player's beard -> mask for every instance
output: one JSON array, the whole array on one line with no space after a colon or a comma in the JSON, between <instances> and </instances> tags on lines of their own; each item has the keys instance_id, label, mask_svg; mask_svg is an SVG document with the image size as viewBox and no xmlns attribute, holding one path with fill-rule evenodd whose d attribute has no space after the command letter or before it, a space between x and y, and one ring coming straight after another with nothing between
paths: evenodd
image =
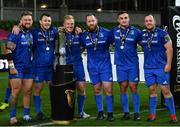
<instances>
[{"instance_id":1,"label":"player's beard","mask_svg":"<svg viewBox=\"0 0 180 127\"><path fill-rule=\"evenodd\" d=\"M98 27L96 23L95 25L93 25L87 26L89 31L95 31L97 28Z\"/></svg>"},{"instance_id":2,"label":"player's beard","mask_svg":"<svg viewBox=\"0 0 180 127\"><path fill-rule=\"evenodd\" d=\"M150 28L146 27L146 29L149 31L153 31L155 28L155 26L151 26L153 27L148 27Z\"/></svg>"},{"instance_id":3,"label":"player's beard","mask_svg":"<svg viewBox=\"0 0 180 127\"><path fill-rule=\"evenodd\" d=\"M26 25L22 25L21 27L26 30L31 29L31 26L27 27Z\"/></svg>"}]
</instances>

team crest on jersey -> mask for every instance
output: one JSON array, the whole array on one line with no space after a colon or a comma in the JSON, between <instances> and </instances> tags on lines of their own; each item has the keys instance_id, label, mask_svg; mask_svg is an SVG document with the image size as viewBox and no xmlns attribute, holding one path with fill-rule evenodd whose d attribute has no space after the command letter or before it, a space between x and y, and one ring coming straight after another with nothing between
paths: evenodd
<instances>
[{"instance_id":1,"label":"team crest on jersey","mask_svg":"<svg viewBox=\"0 0 180 127\"><path fill-rule=\"evenodd\" d=\"M157 37L157 33L156 34L155 32L154 37Z\"/></svg>"},{"instance_id":2,"label":"team crest on jersey","mask_svg":"<svg viewBox=\"0 0 180 127\"><path fill-rule=\"evenodd\" d=\"M50 34L54 34L54 30L53 32L51 29Z\"/></svg>"},{"instance_id":3,"label":"team crest on jersey","mask_svg":"<svg viewBox=\"0 0 180 127\"><path fill-rule=\"evenodd\" d=\"M131 30L130 33L132 35L134 35L134 30Z\"/></svg>"},{"instance_id":4,"label":"team crest on jersey","mask_svg":"<svg viewBox=\"0 0 180 127\"><path fill-rule=\"evenodd\" d=\"M146 37L146 33L145 33L141 36Z\"/></svg>"}]
</instances>

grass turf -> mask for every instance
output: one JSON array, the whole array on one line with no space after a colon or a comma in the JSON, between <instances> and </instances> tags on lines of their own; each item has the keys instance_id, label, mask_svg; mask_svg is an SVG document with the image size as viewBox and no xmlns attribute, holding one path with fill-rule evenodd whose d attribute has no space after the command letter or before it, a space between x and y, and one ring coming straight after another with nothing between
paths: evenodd
<instances>
[{"instance_id":1,"label":"grass turf","mask_svg":"<svg viewBox=\"0 0 180 127\"><path fill-rule=\"evenodd\" d=\"M139 86L139 90L141 102L141 108L140 106L141 114L141 121L133 121L133 113L132 113L131 117L132 116L130 120L126 121L122 121L121 118L123 114L122 110L122 106L120 105L119 98L119 87L117 83L115 81L114 86L114 111L115 121L111 122L107 121L108 120L98 121L96 120L97 110L94 99L92 86L88 83L87 82L86 88L87 100L86 98L85 111L92 116L91 117L90 119L80 120L82 119L76 119L69 125L72 126L169 126L180 126L180 122L175 124L169 123L169 118L168 111L164 108L161 107L160 98L160 92L158 91L159 98L158 99L158 107L156 107L160 110L157 110L157 120L153 122L146 122L147 117L149 110L149 104L148 89L145 85L144 83L140 83ZM30 123L22 122L24 126L35 125L46 125L45 123L50 123L48 125L53 125L55 124L51 124L51 117L50 119L51 114L50 99L49 92L49 88L47 84L44 84L44 89L42 93L42 110L45 114L47 118L46 120L39 122L34 122ZM1 102L4 100L6 85L7 87L7 73L0 73L0 100ZM8 126L9 124L9 108L0 113L0 126ZM22 94L21 94L18 101L17 110L17 119L22 120L23 111L22 98ZM34 117L36 116L33 100L31 102L31 116ZM132 100L131 99L131 94L129 94L130 110L132 112L133 112ZM176 109L177 113L177 116L180 116L180 109ZM106 104L104 100L104 110L106 114ZM76 102L75 117L77 114L77 104ZM105 97L104 95L104 99L105 101Z\"/></svg>"}]
</instances>

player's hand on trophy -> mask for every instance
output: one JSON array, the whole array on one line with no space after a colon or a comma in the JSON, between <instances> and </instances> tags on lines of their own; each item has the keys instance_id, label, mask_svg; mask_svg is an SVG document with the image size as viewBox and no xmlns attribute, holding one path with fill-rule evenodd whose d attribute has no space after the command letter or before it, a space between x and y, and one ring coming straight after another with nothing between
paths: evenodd
<instances>
[{"instance_id":1,"label":"player's hand on trophy","mask_svg":"<svg viewBox=\"0 0 180 127\"><path fill-rule=\"evenodd\" d=\"M62 26L60 27L58 27L58 31L59 33L64 32L65 32L65 28Z\"/></svg>"},{"instance_id":2,"label":"player's hand on trophy","mask_svg":"<svg viewBox=\"0 0 180 127\"><path fill-rule=\"evenodd\" d=\"M82 29L80 27L76 26L75 28L75 32L76 34L80 34L82 31Z\"/></svg>"}]
</instances>

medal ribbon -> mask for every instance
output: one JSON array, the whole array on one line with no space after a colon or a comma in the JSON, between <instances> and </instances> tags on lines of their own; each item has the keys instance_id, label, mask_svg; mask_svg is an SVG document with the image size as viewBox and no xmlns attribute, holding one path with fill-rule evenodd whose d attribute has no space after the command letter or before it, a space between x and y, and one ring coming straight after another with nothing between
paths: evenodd
<instances>
[{"instance_id":1,"label":"medal ribbon","mask_svg":"<svg viewBox=\"0 0 180 127\"><path fill-rule=\"evenodd\" d=\"M75 35L70 33L71 38L69 39L67 39L67 33L66 35L66 39L65 37L66 41L65 39L66 45L68 45L68 46L72 51L72 45L74 44L75 36Z\"/></svg>"},{"instance_id":2,"label":"medal ribbon","mask_svg":"<svg viewBox=\"0 0 180 127\"><path fill-rule=\"evenodd\" d=\"M31 59L32 61L33 51L32 53L33 45L33 41L30 36L30 32L25 32L23 29L22 32L25 36L26 40L27 40L29 49L31 54Z\"/></svg>"},{"instance_id":3,"label":"medal ribbon","mask_svg":"<svg viewBox=\"0 0 180 127\"><path fill-rule=\"evenodd\" d=\"M130 31L129 27L124 35L123 35L120 27L120 34L121 46L124 46L124 44L128 35Z\"/></svg>"},{"instance_id":4,"label":"medal ribbon","mask_svg":"<svg viewBox=\"0 0 180 127\"><path fill-rule=\"evenodd\" d=\"M96 36L94 40L92 38L92 33L91 35L89 31L88 35L91 41L94 46L94 50L98 49L97 48L98 42L99 31L99 27L97 27L96 34Z\"/></svg>"},{"instance_id":5,"label":"medal ribbon","mask_svg":"<svg viewBox=\"0 0 180 127\"><path fill-rule=\"evenodd\" d=\"M154 33L153 31L151 35L150 33L150 37L148 31L146 34L148 47L150 50L151 48L152 41L154 37Z\"/></svg>"},{"instance_id":6,"label":"medal ribbon","mask_svg":"<svg viewBox=\"0 0 180 127\"><path fill-rule=\"evenodd\" d=\"M33 41L30 36L30 32L25 32L23 29L22 32L24 34L29 46L29 47L32 52Z\"/></svg>"},{"instance_id":7,"label":"medal ribbon","mask_svg":"<svg viewBox=\"0 0 180 127\"><path fill-rule=\"evenodd\" d=\"M48 31L48 37L45 36L45 34L41 28L41 32L46 44L46 48L49 48L50 46L50 31Z\"/></svg>"},{"instance_id":8,"label":"medal ribbon","mask_svg":"<svg viewBox=\"0 0 180 127\"><path fill-rule=\"evenodd\" d=\"M67 35L66 33L65 40L66 46L67 44L71 55L72 58L72 47L74 43L75 39L75 34L71 33L73 34L69 33L71 37L70 39L67 39Z\"/></svg>"}]
</instances>

